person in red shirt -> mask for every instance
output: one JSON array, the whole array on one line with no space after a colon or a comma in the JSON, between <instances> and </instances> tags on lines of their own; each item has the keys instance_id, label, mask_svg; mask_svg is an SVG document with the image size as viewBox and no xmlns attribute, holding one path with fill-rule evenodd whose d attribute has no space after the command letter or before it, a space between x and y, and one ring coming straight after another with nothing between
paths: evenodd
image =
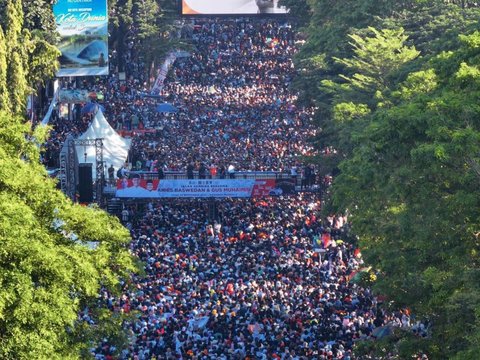
<instances>
[{"instance_id":1,"label":"person in red shirt","mask_svg":"<svg viewBox=\"0 0 480 360\"><path fill-rule=\"evenodd\" d=\"M210 176L212 179L216 178L217 173L217 169L215 165L213 163L210 167Z\"/></svg>"}]
</instances>

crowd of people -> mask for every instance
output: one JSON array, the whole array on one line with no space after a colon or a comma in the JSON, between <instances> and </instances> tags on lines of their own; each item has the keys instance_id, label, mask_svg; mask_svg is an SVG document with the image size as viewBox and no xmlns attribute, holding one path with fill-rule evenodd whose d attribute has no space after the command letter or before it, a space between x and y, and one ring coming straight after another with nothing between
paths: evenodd
<instances>
[{"instance_id":1,"label":"crowd of people","mask_svg":"<svg viewBox=\"0 0 480 360\"><path fill-rule=\"evenodd\" d=\"M124 324L131 344L119 354L121 359L282 359L353 359L353 346L357 340L375 337L375 330L387 324L409 327L413 325L408 312L387 315L378 306L378 300L369 290L352 280L363 264L354 236L350 236L347 213L322 217L319 193L300 192L295 194L264 199L228 199L217 202L205 200L172 200L148 203L145 209L125 208L120 216L132 235L131 251L145 264L145 274L126 279L120 297L104 292L100 299L114 311L134 314L136 319ZM168 114L156 110L158 98L145 96L148 90L144 68L140 66L133 43L127 52L129 67L127 79L121 82L116 72L105 80L96 80L95 87L105 93L105 116L114 128L133 137L129 161L139 170L185 170L219 168L249 171L287 171L297 177L305 169L315 170L302 161L315 150L308 140L316 135L312 109L296 106L296 94L289 89L295 73L292 58L296 51L295 33L291 26L274 19L210 20L194 20L187 33L195 49L190 55L176 60L158 96L179 110ZM46 145L50 159L58 151L67 132L80 133L88 126L88 114L79 113L73 124L60 116L53 118L55 137ZM96 359L113 359L117 349L106 340L91 349ZM425 328L418 322L416 329L423 334Z\"/></svg>"},{"instance_id":2,"label":"crowd of people","mask_svg":"<svg viewBox=\"0 0 480 360\"><path fill-rule=\"evenodd\" d=\"M159 96L179 109L175 114L156 113L152 108L143 119L146 127L158 129L156 133L136 137L134 141L132 159L144 161L156 159L167 169L183 170L191 163L203 164L207 167L233 166L239 171L289 171L297 162L299 157L312 155L313 147L308 144L307 138L315 135L315 128L310 121L313 113L311 108L296 108L296 97L288 88L294 73L291 56L296 52L294 32L289 26L270 21L251 22L243 21L197 21L192 31L192 40L197 50L188 57L183 57L177 60Z\"/></svg>"},{"instance_id":3,"label":"crowd of people","mask_svg":"<svg viewBox=\"0 0 480 360\"><path fill-rule=\"evenodd\" d=\"M362 264L358 249L348 236L348 217L343 215L333 215L323 219L320 214L321 202L316 192L302 192L295 195L262 199L230 199L217 204L206 201L187 200L150 203L144 213L125 210L124 220L132 234L132 252L145 263L145 276L136 276L126 283L121 298L116 298L105 291L103 299L113 310L128 313L137 312L138 320L124 324L130 336L130 346L122 352L121 359L351 359L354 341L372 336L375 329L391 320L377 306L377 300L371 292L350 280ZM179 109L176 113L166 114L155 111L155 102L127 88L115 92L123 95L106 107L113 124L118 130L155 129L155 132L138 132L133 139L132 163L141 162L136 168L151 168L155 162L167 170L234 166L238 170L302 171L298 160L313 153L307 139L315 134L315 128L311 122L312 110L295 106L296 96L288 89L294 74L292 56L296 50L294 33L290 27L270 20L196 21L190 35L196 50L190 56L177 59L159 96ZM100 359L113 355L115 349L107 340L91 351ZM214 206L216 217L207 207Z\"/></svg>"},{"instance_id":4,"label":"crowd of people","mask_svg":"<svg viewBox=\"0 0 480 360\"><path fill-rule=\"evenodd\" d=\"M311 121L313 109L296 107L296 95L288 89L295 70L292 61L292 56L296 51L294 32L290 26L271 21L196 21L189 34L196 49L191 55L177 59L159 95L162 101L173 104L179 111L172 113L164 113L157 110L158 97L148 97L147 76L140 66L132 67L126 80L121 82L115 73L106 80L89 81L85 86L105 94L104 108L105 116L114 129L133 137L129 160L136 170L153 170L157 167L162 167L164 171L184 171L193 163L197 171L201 164L207 168L232 166L238 171L290 171L292 167L301 167L298 159L313 155L313 147L307 140L316 135L316 128ZM46 163L53 165L58 159L58 154L69 128L75 136L85 131L91 118L92 113L82 113L81 109L68 120L55 114L52 119L54 135L46 147ZM128 64L137 64L137 56L132 45L125 60Z\"/></svg>"},{"instance_id":5,"label":"crowd of people","mask_svg":"<svg viewBox=\"0 0 480 360\"><path fill-rule=\"evenodd\" d=\"M265 359L350 358L354 340L369 336L379 321L375 298L370 292L349 281L349 275L361 264L361 258L355 256L355 247L344 239L348 231L348 218L342 215L321 219L320 204L317 193L302 193L293 197L280 197L275 199L229 200L218 204L216 222L209 218L203 202L177 201L149 204L144 216L132 228L132 250L145 264L146 276L133 277L134 289L127 283L120 299L116 299L105 292L105 301L116 311L138 311L138 321L125 325L132 337L130 347L123 352L122 358L153 359ZM104 342L94 351L98 354L108 355L109 347ZM315 251L321 248L326 252Z\"/></svg>"}]
</instances>

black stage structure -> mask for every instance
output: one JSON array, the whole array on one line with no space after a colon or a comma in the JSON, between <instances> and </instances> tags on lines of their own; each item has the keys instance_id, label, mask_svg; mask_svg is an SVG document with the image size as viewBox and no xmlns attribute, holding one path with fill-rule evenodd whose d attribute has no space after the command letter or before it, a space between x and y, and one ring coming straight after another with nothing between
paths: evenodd
<instances>
[{"instance_id":1,"label":"black stage structure","mask_svg":"<svg viewBox=\"0 0 480 360\"><path fill-rule=\"evenodd\" d=\"M95 167L96 171L95 182L95 201L99 206L103 206L103 191L105 179L104 172L103 149L103 138L89 139L73 139L73 137L69 137L65 142L60 153L60 180L61 190L73 201L77 201L77 196L79 184L79 165L76 148L78 146L88 147L93 146L95 147Z\"/></svg>"}]
</instances>

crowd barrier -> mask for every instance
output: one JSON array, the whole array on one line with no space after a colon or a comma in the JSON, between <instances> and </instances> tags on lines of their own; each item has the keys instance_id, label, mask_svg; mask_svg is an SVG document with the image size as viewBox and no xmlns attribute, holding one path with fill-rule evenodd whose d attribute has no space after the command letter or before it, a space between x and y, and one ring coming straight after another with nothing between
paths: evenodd
<instances>
[{"instance_id":1,"label":"crowd barrier","mask_svg":"<svg viewBox=\"0 0 480 360\"><path fill-rule=\"evenodd\" d=\"M292 179L292 176L288 173L283 172L265 171L238 171L234 173L234 179L273 179L277 180L288 179ZM127 174L129 178L139 176L141 179L150 180L158 179L158 172L136 171L131 171ZM188 179L186 171L164 171L164 179L175 180ZM206 175L206 179L220 179L220 176L217 172L217 175L213 176L208 173ZM194 179L199 179L198 171L194 171ZM227 173L224 177L227 179L231 176Z\"/></svg>"}]
</instances>

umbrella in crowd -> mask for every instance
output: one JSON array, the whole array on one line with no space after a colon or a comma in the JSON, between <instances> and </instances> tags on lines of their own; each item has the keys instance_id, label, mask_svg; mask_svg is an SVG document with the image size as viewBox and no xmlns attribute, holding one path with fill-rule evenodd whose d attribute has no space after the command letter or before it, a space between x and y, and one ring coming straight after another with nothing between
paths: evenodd
<instances>
[{"instance_id":1,"label":"umbrella in crowd","mask_svg":"<svg viewBox=\"0 0 480 360\"><path fill-rule=\"evenodd\" d=\"M82 114L86 114L95 113L100 109L100 110L105 111L104 107L101 105L97 103L93 102L87 102L83 107L81 111Z\"/></svg>"},{"instance_id":2,"label":"umbrella in crowd","mask_svg":"<svg viewBox=\"0 0 480 360\"><path fill-rule=\"evenodd\" d=\"M157 112L164 113L175 113L179 110L176 107L171 104L167 103L161 103L163 104L159 104L156 108Z\"/></svg>"},{"instance_id":3,"label":"umbrella in crowd","mask_svg":"<svg viewBox=\"0 0 480 360\"><path fill-rule=\"evenodd\" d=\"M392 326L382 326L375 328L372 332L372 336L376 338L376 339L380 339L386 336L388 336L392 334L393 330Z\"/></svg>"}]
</instances>

